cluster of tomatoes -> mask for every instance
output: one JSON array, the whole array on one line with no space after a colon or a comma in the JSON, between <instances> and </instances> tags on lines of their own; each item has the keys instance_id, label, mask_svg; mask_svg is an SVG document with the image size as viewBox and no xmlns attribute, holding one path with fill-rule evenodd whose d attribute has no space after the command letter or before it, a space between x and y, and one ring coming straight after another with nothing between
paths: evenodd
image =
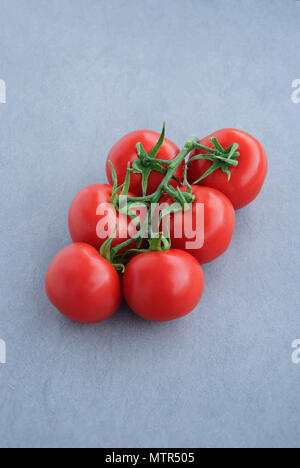
<instances>
[{"instance_id":1,"label":"cluster of tomatoes","mask_svg":"<svg viewBox=\"0 0 300 468\"><path fill-rule=\"evenodd\" d=\"M235 224L235 210L242 208L254 200L262 188L267 172L267 160L265 152L258 140L241 130L223 129L201 140L192 139L182 151L171 141L153 131L139 131L133 132L120 139L113 147L108 155L106 168L109 184L98 184L87 187L80 191L72 202L69 213L69 228L73 243L62 250L50 264L46 277L46 291L50 301L61 313L73 320L83 323L96 323L108 318L118 309L124 296L130 308L137 314L146 319L158 321L172 320L184 316L193 310L201 299L204 288L204 275L201 265L213 261L227 250L232 240ZM175 199L189 200L189 209L184 212L193 224L197 204L204 204L204 243L198 248L186 248L193 239L187 238L183 232L181 237L175 236L178 213L171 213L171 222L168 242L150 242L147 249L144 239L131 239L128 227L132 218L129 213L118 212L116 201L121 191L129 200L144 203L156 201L171 205ZM109 222L106 237L99 236L98 227L103 216L98 207L107 205L106 216L117 216L117 228ZM118 188L117 181L123 182ZM121 263L122 273L118 272Z\"/></svg>"}]
</instances>

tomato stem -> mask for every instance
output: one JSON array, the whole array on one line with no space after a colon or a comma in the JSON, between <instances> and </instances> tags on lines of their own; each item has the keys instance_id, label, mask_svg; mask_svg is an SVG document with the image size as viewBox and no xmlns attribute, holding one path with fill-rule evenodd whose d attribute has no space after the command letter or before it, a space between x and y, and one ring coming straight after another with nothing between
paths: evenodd
<instances>
[{"instance_id":1,"label":"tomato stem","mask_svg":"<svg viewBox=\"0 0 300 468\"><path fill-rule=\"evenodd\" d=\"M117 175L112 163L110 163L112 169L113 183L113 188L112 203L120 213L119 193L122 189L121 195L126 198L127 203L126 213L122 213L136 220L137 215L131 212L131 208L139 203L145 205L148 209L148 214L147 219L141 227L139 233L135 236L112 248L111 243L112 239L107 241L101 249L101 254L117 267L123 267L123 263L113 263L121 259L125 262L127 254L146 252L156 250L168 250L171 246L171 242L161 233L153 233L152 228L152 215L151 204L158 203L163 194L169 194L183 209L186 204L190 204L194 201L195 197L192 193L192 188L187 182L186 173L186 169L189 163L198 160L208 160L212 162L211 166L200 179L194 182L194 184L199 182L215 171L220 169L227 174L229 181L231 176L230 168L235 168L238 164L238 158L240 154L237 152L238 144L234 143L225 150L215 137L211 137L213 148L198 144L199 139L194 136L187 142L182 150L173 160L167 161L160 159L155 159L164 141L165 135L165 124L163 124L163 128L160 136L156 144L148 155L140 142L137 146L138 159L133 163L132 167L128 166L125 180L123 184L118 187ZM193 157L184 164L184 181L187 186L187 192L182 192L175 189L170 185L170 181L174 179L181 183L175 176L176 171L186 159L190 152L195 149L199 149L205 152ZM131 173L140 174L142 178L142 186L143 196L137 197L128 196L130 185L130 177ZM149 176L154 171L164 174L164 178L154 193L146 195ZM146 232L149 244L149 249L140 248L127 250L125 254L121 256L119 252L127 247L133 242L138 241L138 245L142 245L142 240L145 236ZM167 209L160 217L160 223L163 216L173 211Z\"/></svg>"}]
</instances>

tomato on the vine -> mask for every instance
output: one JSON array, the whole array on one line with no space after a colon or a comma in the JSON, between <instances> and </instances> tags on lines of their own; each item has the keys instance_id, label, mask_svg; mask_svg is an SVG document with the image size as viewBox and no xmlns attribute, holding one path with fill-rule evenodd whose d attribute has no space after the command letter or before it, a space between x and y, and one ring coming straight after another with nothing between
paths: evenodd
<instances>
[{"instance_id":1,"label":"tomato on the vine","mask_svg":"<svg viewBox=\"0 0 300 468\"><path fill-rule=\"evenodd\" d=\"M125 180L128 163L132 164L134 161L138 160L138 155L136 147L137 143L141 143L147 153L150 153L156 144L160 136L159 133L148 130L142 130L129 133L119 140L112 148L109 153L106 164L106 171L109 183L113 183L110 161L115 168L119 184L122 184ZM171 140L165 138L163 143L156 157L157 159L169 161L174 159L178 154L180 150ZM164 179L164 175L153 170L149 177L147 194L153 194ZM138 196L142 196L142 178L140 174L131 174L130 192ZM183 177L183 162L175 172L175 177L182 181ZM169 183L174 186L179 185L174 179Z\"/></svg>"},{"instance_id":2,"label":"tomato on the vine","mask_svg":"<svg viewBox=\"0 0 300 468\"><path fill-rule=\"evenodd\" d=\"M59 252L48 268L45 285L49 300L66 317L81 323L96 323L106 319L114 313L121 304L123 293L130 308L142 318L155 321L169 321L185 316L197 306L203 294L205 280L201 264L213 261L227 250L232 240L235 224L235 211L250 203L259 194L267 174L267 157L260 142L247 133L237 129L222 129L197 142L197 137L192 137L181 150L171 141L165 138L165 124L160 135L150 130L135 131L126 135L115 144L109 153L106 165L107 176L111 185L97 184L86 187L75 196L69 211L69 228L73 243ZM166 233L165 217L169 215L171 221ZM117 270L123 271L123 285ZM146 249L146 237L150 245ZM187 166L187 175L183 174Z\"/></svg>"},{"instance_id":3,"label":"tomato on the vine","mask_svg":"<svg viewBox=\"0 0 300 468\"><path fill-rule=\"evenodd\" d=\"M111 203L112 192L113 188L107 184L94 184L83 189L77 194L72 203L69 212L69 229L73 242L81 242L89 244L99 250L102 245L114 232L117 222L117 230L114 238L112 242L112 248L130 238L128 226L131 220L126 215L120 214L118 212ZM128 195L134 197L133 193Z\"/></svg>"},{"instance_id":4,"label":"tomato on the vine","mask_svg":"<svg viewBox=\"0 0 300 468\"><path fill-rule=\"evenodd\" d=\"M143 253L133 258L128 264L123 279L123 287L125 298L130 308L138 315L146 319L156 321L167 321L179 318L191 312L198 304L202 296L204 288L204 275L201 266L189 253L179 250L171 250L167 251L158 251Z\"/></svg>"},{"instance_id":5,"label":"tomato on the vine","mask_svg":"<svg viewBox=\"0 0 300 468\"><path fill-rule=\"evenodd\" d=\"M82 243L76 243L70 245L59 252L50 265L46 277L46 290L48 297L51 302L62 314L75 321L82 323L96 323L106 319L112 315L119 307L122 299L121 284L119 276L114 267L95 250L92 246Z\"/></svg>"},{"instance_id":6,"label":"tomato on the vine","mask_svg":"<svg viewBox=\"0 0 300 468\"><path fill-rule=\"evenodd\" d=\"M174 213L170 217L170 233L172 248L185 250L195 257L202 264L212 262L227 250L231 242L234 233L235 223L235 212L231 202L223 193L212 188L193 185L192 190L195 199L191 206L187 211ZM161 203L172 205L173 201L171 197L166 196L161 199ZM187 192L187 187L181 187L182 192ZM197 206L201 207L202 203L203 211L198 210Z\"/></svg>"},{"instance_id":7,"label":"tomato on the vine","mask_svg":"<svg viewBox=\"0 0 300 468\"><path fill-rule=\"evenodd\" d=\"M215 137L224 149L236 142L239 146L238 151L240 155L238 158L238 165L230 169L231 177L229 181L227 174L220 169L216 170L200 182L199 185L212 187L224 193L231 201L235 209L239 209L249 204L257 197L261 190L267 174L267 159L265 151L260 142L255 138L249 134L243 131L229 128L217 131L203 139L198 143L209 148L214 148L210 138ZM211 166L212 162L200 159L192 161L188 166L188 181L193 184L200 179ZM206 153L200 149L196 149L191 152L190 159L201 153Z\"/></svg>"}]
</instances>

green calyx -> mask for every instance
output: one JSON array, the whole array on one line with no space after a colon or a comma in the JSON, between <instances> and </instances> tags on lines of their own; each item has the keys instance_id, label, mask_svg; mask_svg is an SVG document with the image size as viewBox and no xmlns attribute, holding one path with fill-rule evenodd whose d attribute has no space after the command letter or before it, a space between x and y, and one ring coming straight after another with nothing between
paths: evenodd
<instances>
[{"instance_id":1,"label":"green calyx","mask_svg":"<svg viewBox=\"0 0 300 468\"><path fill-rule=\"evenodd\" d=\"M215 137L211 137L211 141L213 145L213 148L206 147L197 143L195 146L196 149L200 149L206 152L197 155L191 158L187 163L188 164L194 161L203 159L204 160L208 160L213 163L209 169L198 179L193 183L196 184L203 180L211 174L217 170L222 170L227 176L229 182L231 178L231 173L230 168L238 166L238 158L241 154L237 150L240 146L235 142L226 149L224 149Z\"/></svg>"},{"instance_id":2,"label":"green calyx","mask_svg":"<svg viewBox=\"0 0 300 468\"><path fill-rule=\"evenodd\" d=\"M139 159L135 160L132 165L132 173L136 174L140 174L142 177L142 188L143 196L146 196L147 192L148 183L149 177L152 171L155 171L164 175L166 175L168 170L165 166L169 166L173 161L167 161L156 159L160 149L163 144L165 137L165 124L164 122L162 131L158 140L156 144L148 155L141 143L137 143L136 147L137 149L137 154ZM178 183L182 182L173 175L172 179L175 179Z\"/></svg>"}]
</instances>

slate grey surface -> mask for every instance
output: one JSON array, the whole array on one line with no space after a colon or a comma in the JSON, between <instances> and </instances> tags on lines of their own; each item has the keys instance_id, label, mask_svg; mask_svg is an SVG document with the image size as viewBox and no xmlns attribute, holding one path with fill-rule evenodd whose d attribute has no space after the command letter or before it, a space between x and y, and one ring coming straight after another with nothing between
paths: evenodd
<instances>
[{"instance_id":1,"label":"slate grey surface","mask_svg":"<svg viewBox=\"0 0 300 468\"><path fill-rule=\"evenodd\" d=\"M299 447L300 366L291 363L292 341L300 336L300 239L299 128L300 106L292 103L292 81L299 78L300 2L275 0L145 0L0 0L0 76L7 84L7 104L0 104L1 194L0 338L7 342L7 363L0 366L0 446L7 447ZM206 291L200 306L186 318L172 323L158 324L146 322L133 315L125 305L113 318L94 327L72 324L55 311L46 298L43 285L45 272L52 257L70 241L67 228L67 213L70 202L78 190L91 183L105 182L104 164L110 147L122 135L139 127L159 130L164 119L167 123L167 135L181 146L193 134L204 136L219 128L234 126L254 134L265 145L270 165L268 179L259 200L237 214L236 236L228 253L214 263L205 267Z\"/></svg>"}]
</instances>

